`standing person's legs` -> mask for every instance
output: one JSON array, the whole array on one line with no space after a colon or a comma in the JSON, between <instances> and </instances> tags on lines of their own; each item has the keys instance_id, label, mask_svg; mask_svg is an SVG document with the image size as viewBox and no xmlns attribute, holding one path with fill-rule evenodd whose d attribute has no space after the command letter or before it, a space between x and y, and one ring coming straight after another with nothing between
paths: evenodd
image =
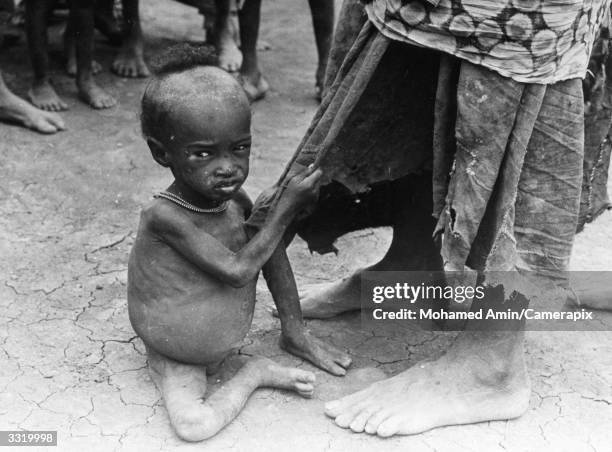
<instances>
[{"instance_id":1,"label":"standing person's legs","mask_svg":"<svg viewBox=\"0 0 612 452\"><path fill-rule=\"evenodd\" d=\"M41 133L51 134L65 129L64 123L61 117L55 113L42 111L36 108L10 91L6 85L2 76L2 72L0 70L0 120L4 121L17 123Z\"/></svg>"},{"instance_id":2,"label":"standing person's legs","mask_svg":"<svg viewBox=\"0 0 612 452\"><path fill-rule=\"evenodd\" d=\"M437 221L432 217L431 190L431 173L420 176L413 175L393 183L393 198L389 204L392 218L393 236L388 250L380 261L364 269L359 269L349 276L333 282L308 285L304 286L300 292L300 302L304 318L330 318L345 312L361 309L361 300L360 295L362 274L366 272L401 271L443 271L439 250L431 237Z\"/></svg>"},{"instance_id":3,"label":"standing person's legs","mask_svg":"<svg viewBox=\"0 0 612 452\"><path fill-rule=\"evenodd\" d=\"M498 271L497 264L512 268L514 252L508 247L513 241L514 209L517 213L516 226L519 236L532 225L550 233L551 243L535 236L542 249L533 256L551 256L560 251L552 243L564 242L563 255L569 252L580 192L581 153L574 150L582 148L582 98L573 81L550 87L523 86L496 76L487 75L485 69L464 65L459 91L458 137L465 143L472 142L480 146L458 146L455 170L453 176L451 199L467 201L476 193L469 191L478 186L485 187L493 205L486 206L487 215L495 218L478 221L478 215L486 215L482 205L476 210L458 211L450 218L451 234L459 227L459 236L445 245L451 257L462 256L467 260L472 243L482 250L482 242L489 244L489 255L482 268ZM452 346L438 359L418 363L406 371L357 393L329 403L325 411L341 427L385 436L419 433L438 426L507 419L519 416L527 409L530 396L530 385L524 361L522 322L509 320L504 324L497 323L498 332L480 331L479 321L468 321L466 330L459 334ZM478 102L484 93L499 107L498 116L491 116ZM546 217L561 204L565 213L550 221L564 225L539 226ZM539 207L530 204L525 197L535 193ZM541 174L543 168L538 162L546 165L546 175L555 170L551 180ZM495 226L495 230L479 232L479 225ZM488 159L487 155L500 152L505 158ZM479 263L478 252L469 259ZM566 156L566 148L572 148L572 156ZM459 265L462 258L456 258L452 264ZM560 167L549 165L552 158ZM532 260L529 268L540 265ZM529 262L519 248L523 261ZM506 138L500 138L507 127ZM564 177L570 174L570 178L565 184ZM490 117L500 118L493 123ZM507 94L507 101L501 100Z\"/></svg>"},{"instance_id":4,"label":"standing person's legs","mask_svg":"<svg viewBox=\"0 0 612 452\"><path fill-rule=\"evenodd\" d=\"M318 55L318 65L315 77L316 83L317 96L320 97L322 94L325 72L331 46L334 24L334 0L309 0L314 32Z\"/></svg>"},{"instance_id":5,"label":"standing person's legs","mask_svg":"<svg viewBox=\"0 0 612 452\"><path fill-rule=\"evenodd\" d=\"M243 63L243 57L244 49L240 50L234 40L230 19L230 0L215 0L215 7L216 11L213 32L213 44L217 50L219 62L219 67L229 72L233 72L238 71ZM258 26L259 16L257 16L257 24Z\"/></svg>"},{"instance_id":6,"label":"standing person's legs","mask_svg":"<svg viewBox=\"0 0 612 452\"><path fill-rule=\"evenodd\" d=\"M246 0L239 12L239 21L241 48L243 57L240 69L240 78L242 86L250 100L253 101L263 98L270 87L262 74L259 67L257 52L257 44L260 22L261 0Z\"/></svg>"},{"instance_id":7,"label":"standing person's legs","mask_svg":"<svg viewBox=\"0 0 612 452\"><path fill-rule=\"evenodd\" d=\"M94 108L98 109L109 108L116 104L116 100L96 83L93 76L92 65L94 29L94 11L92 2L88 0L71 0L70 5L70 14L69 21L76 38L76 48L77 70L76 79L79 97L85 102Z\"/></svg>"},{"instance_id":8,"label":"standing person's legs","mask_svg":"<svg viewBox=\"0 0 612 452\"><path fill-rule=\"evenodd\" d=\"M139 14L139 0L123 0L122 3L125 26L121 47L112 64L112 68L115 73L124 77L146 77L151 74L144 60L144 48L141 24Z\"/></svg>"},{"instance_id":9,"label":"standing person's legs","mask_svg":"<svg viewBox=\"0 0 612 452\"><path fill-rule=\"evenodd\" d=\"M67 104L60 99L51 84L48 75L48 68L49 64L48 53L47 18L53 4L54 3L46 0L26 0L25 4L26 18L26 31L29 53L34 73L34 80L31 88L28 93L29 100L37 107L49 111L59 111L67 109Z\"/></svg>"}]
</instances>

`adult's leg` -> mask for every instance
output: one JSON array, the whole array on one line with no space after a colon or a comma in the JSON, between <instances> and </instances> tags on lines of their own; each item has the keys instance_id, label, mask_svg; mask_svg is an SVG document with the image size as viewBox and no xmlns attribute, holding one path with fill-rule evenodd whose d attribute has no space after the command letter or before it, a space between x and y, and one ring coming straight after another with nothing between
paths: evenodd
<instances>
[{"instance_id":1,"label":"adult's leg","mask_svg":"<svg viewBox=\"0 0 612 452\"><path fill-rule=\"evenodd\" d=\"M64 53L66 60L66 73L71 76L77 76L77 70L76 43L76 38L72 21L68 21L66 25L63 38L64 42ZM92 58L92 63L91 70L93 74L99 74L102 70L102 66Z\"/></svg>"},{"instance_id":2,"label":"adult's leg","mask_svg":"<svg viewBox=\"0 0 612 452\"><path fill-rule=\"evenodd\" d=\"M34 80L31 88L27 94L31 102L40 109L51 111L59 111L67 109L67 104L61 100L50 83L48 75L48 65L49 67L48 55L47 18L53 3L46 0L26 0L26 31L28 42L28 47L34 73Z\"/></svg>"},{"instance_id":3,"label":"adult's leg","mask_svg":"<svg viewBox=\"0 0 612 452\"><path fill-rule=\"evenodd\" d=\"M202 366L183 364L165 357L147 347L149 368L153 379L161 392L172 425L178 436L187 441L200 441L212 437L227 425L240 413L253 391L260 387L268 387L292 390L305 397L312 396L315 376L310 372L294 368L283 367L266 358L252 358L247 361L235 376L209 398L204 399L206 391L206 368Z\"/></svg>"},{"instance_id":4,"label":"adult's leg","mask_svg":"<svg viewBox=\"0 0 612 452\"><path fill-rule=\"evenodd\" d=\"M99 109L112 107L116 104L116 100L104 90L96 84L93 76L92 67L93 44L94 32L94 16L93 5L90 0L72 0L71 4L69 20L77 37L76 42L77 72L77 85L79 96L82 100L94 108Z\"/></svg>"},{"instance_id":5,"label":"adult's leg","mask_svg":"<svg viewBox=\"0 0 612 452\"><path fill-rule=\"evenodd\" d=\"M120 49L112 65L113 71L119 75L125 77L146 77L151 74L144 60L144 46L140 19L139 14L139 0L122 0L125 27L123 41Z\"/></svg>"},{"instance_id":6,"label":"adult's leg","mask_svg":"<svg viewBox=\"0 0 612 452\"><path fill-rule=\"evenodd\" d=\"M42 111L36 108L10 91L6 85L0 71L0 119L4 121L13 122L17 123L41 133L51 134L65 129L64 123L61 117L55 113Z\"/></svg>"},{"instance_id":7,"label":"adult's leg","mask_svg":"<svg viewBox=\"0 0 612 452\"><path fill-rule=\"evenodd\" d=\"M232 72L238 71L243 63L243 55L239 49L233 37L230 19L230 0L215 0L216 12L213 38L213 42L218 54L219 66L223 69ZM257 21L260 19L257 16Z\"/></svg>"},{"instance_id":8,"label":"adult's leg","mask_svg":"<svg viewBox=\"0 0 612 452\"><path fill-rule=\"evenodd\" d=\"M247 95L251 101L255 101L264 97L269 88L268 84L261 73L258 63L257 50L257 43L260 20L261 0L245 0L244 4L239 12L239 21L241 48L243 57L242 64L240 68L240 77L241 83Z\"/></svg>"},{"instance_id":9,"label":"adult's leg","mask_svg":"<svg viewBox=\"0 0 612 452\"><path fill-rule=\"evenodd\" d=\"M309 0L309 1L317 49L318 55L318 65L315 77L316 83L317 96L321 96L324 81L325 71L329 55L333 33L334 19L334 0Z\"/></svg>"},{"instance_id":10,"label":"adult's leg","mask_svg":"<svg viewBox=\"0 0 612 452\"><path fill-rule=\"evenodd\" d=\"M515 204L520 202L516 194L525 155L540 151L530 141L539 112L544 128L546 120L558 106L559 97L542 86L524 86L464 62L458 88L457 151L449 201L451 209L457 199L455 216L451 214L445 236L446 257L455 268L469 259L479 265L478 270L514 269L514 254L508 245L514 243L512 237ZM530 396L530 385L524 362L522 322L514 321L494 325L501 331L484 331L482 323L476 320L467 322L466 328L443 355L431 361L424 361L387 380L327 405L326 412L339 426L359 432L365 431L385 437L397 434L416 434L439 426L515 418L527 409ZM492 115L486 108L497 108L500 122L487 121ZM495 100L485 106L480 102L481 95ZM479 254L485 255L483 244L487 244L488 256L483 262ZM537 185L538 175L531 174L526 176ZM549 148L554 149L555 143L552 139ZM579 131L581 126L579 122L575 125ZM465 206L471 198L476 200Z\"/></svg>"},{"instance_id":11,"label":"adult's leg","mask_svg":"<svg viewBox=\"0 0 612 452\"><path fill-rule=\"evenodd\" d=\"M432 238L436 220L432 217L431 194L431 176L420 177L414 176L405 179L394 185L394 199L390 206L393 211L393 237L389 249L380 261L364 269L358 270L351 275L335 282L306 286L300 291L302 313L305 318L328 318L349 311L361 309L360 293L362 273L370 271L442 271L442 263L439 251Z\"/></svg>"}]
</instances>

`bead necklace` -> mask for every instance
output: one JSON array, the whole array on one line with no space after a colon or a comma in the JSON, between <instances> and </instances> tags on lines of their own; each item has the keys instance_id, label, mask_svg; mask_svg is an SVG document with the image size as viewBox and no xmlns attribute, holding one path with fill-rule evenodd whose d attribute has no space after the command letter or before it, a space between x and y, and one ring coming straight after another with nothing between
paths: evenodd
<instances>
[{"instance_id":1,"label":"bead necklace","mask_svg":"<svg viewBox=\"0 0 612 452\"><path fill-rule=\"evenodd\" d=\"M229 202L225 201L218 206L213 208L201 208L194 205L188 202L179 196L174 194L167 191L163 191L158 193L153 196L155 198L163 198L172 202L188 210L198 213L220 213L226 210L228 206Z\"/></svg>"}]
</instances>

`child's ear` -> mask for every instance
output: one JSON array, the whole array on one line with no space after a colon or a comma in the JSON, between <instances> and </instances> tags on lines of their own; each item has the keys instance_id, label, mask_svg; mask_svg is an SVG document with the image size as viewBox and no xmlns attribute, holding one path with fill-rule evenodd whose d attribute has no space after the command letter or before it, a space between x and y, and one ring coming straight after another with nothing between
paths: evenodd
<instances>
[{"instance_id":1,"label":"child's ear","mask_svg":"<svg viewBox=\"0 0 612 452\"><path fill-rule=\"evenodd\" d=\"M170 166L169 156L165 146L159 141L154 138L150 137L146 140L149 147L153 157L156 162L162 166L166 167Z\"/></svg>"}]
</instances>

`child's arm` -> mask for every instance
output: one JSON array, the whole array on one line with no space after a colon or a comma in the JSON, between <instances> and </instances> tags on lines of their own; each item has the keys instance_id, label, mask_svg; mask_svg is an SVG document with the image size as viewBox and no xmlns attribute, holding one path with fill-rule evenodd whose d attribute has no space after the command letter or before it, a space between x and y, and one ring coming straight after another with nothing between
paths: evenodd
<instances>
[{"instance_id":1,"label":"child's arm","mask_svg":"<svg viewBox=\"0 0 612 452\"><path fill-rule=\"evenodd\" d=\"M263 273L277 308L281 324L282 333L281 340L281 347L293 354L308 360L315 365L335 375L345 375L346 369L352 361L349 355L311 335L304 327L297 288L291 266L284 245L281 242L263 268Z\"/></svg>"},{"instance_id":2,"label":"child's arm","mask_svg":"<svg viewBox=\"0 0 612 452\"><path fill-rule=\"evenodd\" d=\"M160 206L149 220L152 231L160 236L172 247L201 269L234 287L242 287L255 278L280 241L286 228L299 208L317 192L317 184L322 174L320 170L313 171L309 169L290 180L275 209L270 214L265 224L241 250L234 253L213 237L198 228L185 216L175 214L176 210L168 206Z\"/></svg>"}]
</instances>

